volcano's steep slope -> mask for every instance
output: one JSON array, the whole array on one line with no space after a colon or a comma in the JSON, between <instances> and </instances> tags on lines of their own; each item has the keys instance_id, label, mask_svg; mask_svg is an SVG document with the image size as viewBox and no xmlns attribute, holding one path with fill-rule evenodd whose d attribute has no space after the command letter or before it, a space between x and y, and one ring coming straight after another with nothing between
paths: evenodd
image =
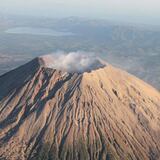
<instances>
[{"instance_id":1,"label":"volcano's steep slope","mask_svg":"<svg viewBox=\"0 0 160 160\"><path fill-rule=\"evenodd\" d=\"M96 159L94 160L103 159L148 159L157 160L160 156L160 94L154 89L142 81L124 72L109 65L105 67L98 69L88 73L86 72L81 74L73 73L66 73L62 71L46 68L41 64L39 59L36 59L31 62L23 66L0 77L0 156L8 160L13 159L43 159L47 160L56 159L80 160Z\"/></svg>"}]
</instances>

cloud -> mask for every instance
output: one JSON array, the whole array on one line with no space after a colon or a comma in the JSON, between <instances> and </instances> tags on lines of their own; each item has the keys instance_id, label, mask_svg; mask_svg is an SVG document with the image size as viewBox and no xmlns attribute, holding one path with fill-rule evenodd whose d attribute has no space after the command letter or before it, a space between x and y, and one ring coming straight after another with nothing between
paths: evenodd
<instances>
[{"instance_id":1,"label":"cloud","mask_svg":"<svg viewBox=\"0 0 160 160\"><path fill-rule=\"evenodd\" d=\"M67 53L63 52L59 52L45 56L42 58L45 59L45 65L49 68L57 69L59 70L66 71L71 73L76 72L76 73L91 72L89 71L94 70L105 66L97 56L94 55L96 54L80 51L76 51L78 52L73 52Z\"/></svg>"}]
</instances>

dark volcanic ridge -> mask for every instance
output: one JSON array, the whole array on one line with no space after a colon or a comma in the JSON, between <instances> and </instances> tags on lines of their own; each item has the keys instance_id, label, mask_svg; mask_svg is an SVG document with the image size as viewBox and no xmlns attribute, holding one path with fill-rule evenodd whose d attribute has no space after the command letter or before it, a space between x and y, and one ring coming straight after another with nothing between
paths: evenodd
<instances>
[{"instance_id":1,"label":"dark volcanic ridge","mask_svg":"<svg viewBox=\"0 0 160 160\"><path fill-rule=\"evenodd\" d=\"M0 159L15 160L107 160L113 159L118 160L159 160L160 156L160 95L158 91L144 82L133 76L108 64L101 63L101 60L91 61L80 59L78 56L79 62L75 63L67 57L67 61L60 58L62 63L65 68L54 69L62 64L58 65L56 60L47 56L37 58L26 64L1 76L0 77ZM95 62L90 64L99 64L94 66L99 67L90 67L87 62ZM72 67L68 66L69 62L76 64ZM75 67L80 64L83 71Z\"/></svg>"}]
</instances>

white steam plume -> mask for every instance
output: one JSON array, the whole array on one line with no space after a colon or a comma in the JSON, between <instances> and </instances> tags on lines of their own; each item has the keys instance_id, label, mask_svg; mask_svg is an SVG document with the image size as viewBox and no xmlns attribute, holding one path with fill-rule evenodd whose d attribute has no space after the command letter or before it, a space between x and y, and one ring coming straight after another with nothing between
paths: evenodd
<instances>
[{"instance_id":1,"label":"white steam plume","mask_svg":"<svg viewBox=\"0 0 160 160\"><path fill-rule=\"evenodd\" d=\"M56 69L66 71L71 73L74 72L80 73L85 72L91 72L89 71L94 70L105 66L95 55L87 52L78 51L76 52L72 52L68 53L62 52L58 52L55 54L51 54L43 57L44 60L45 58L45 64L47 67Z\"/></svg>"}]
</instances>

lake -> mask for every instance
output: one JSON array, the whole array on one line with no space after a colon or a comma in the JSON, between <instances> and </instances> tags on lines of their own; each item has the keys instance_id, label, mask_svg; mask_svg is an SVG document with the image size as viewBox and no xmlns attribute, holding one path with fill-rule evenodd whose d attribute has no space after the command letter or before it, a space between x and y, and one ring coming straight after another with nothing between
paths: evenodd
<instances>
[{"instance_id":1,"label":"lake","mask_svg":"<svg viewBox=\"0 0 160 160\"><path fill-rule=\"evenodd\" d=\"M16 28L11 28L6 30L5 33L12 34L23 34L34 35L49 36L73 36L74 34L70 32L66 31L58 31L48 28L41 28L25 27L14 27Z\"/></svg>"}]
</instances>

